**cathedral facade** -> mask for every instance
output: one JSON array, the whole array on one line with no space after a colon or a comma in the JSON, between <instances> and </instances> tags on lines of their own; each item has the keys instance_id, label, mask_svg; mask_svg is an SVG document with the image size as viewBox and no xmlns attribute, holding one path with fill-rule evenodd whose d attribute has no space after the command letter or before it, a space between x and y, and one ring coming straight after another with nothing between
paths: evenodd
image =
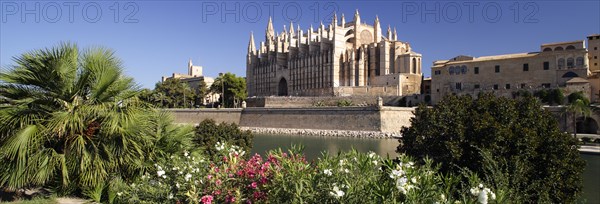
<instances>
[{"instance_id":1,"label":"cathedral facade","mask_svg":"<svg viewBox=\"0 0 600 204\"><path fill-rule=\"evenodd\" d=\"M339 22L336 14L333 18L331 24L325 27L322 22L316 30L311 26L305 34L298 24L295 31L292 23L287 29L284 25L283 32L276 34L270 18L267 26L264 41L260 42L258 50L256 47L253 34L251 33L247 54L246 80L249 97L258 96L404 96L420 93L422 77L421 64L421 54L413 52L409 43L398 41L396 29L392 30L388 25L385 37L377 16L372 26L362 21L357 10L352 22L346 22L343 13Z\"/></svg>"}]
</instances>

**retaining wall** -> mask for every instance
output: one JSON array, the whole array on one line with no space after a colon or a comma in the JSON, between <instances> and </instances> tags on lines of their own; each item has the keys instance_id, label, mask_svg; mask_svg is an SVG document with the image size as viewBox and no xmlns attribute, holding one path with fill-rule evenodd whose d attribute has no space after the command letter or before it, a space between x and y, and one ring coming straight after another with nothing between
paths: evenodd
<instances>
[{"instance_id":1,"label":"retaining wall","mask_svg":"<svg viewBox=\"0 0 600 204\"><path fill-rule=\"evenodd\" d=\"M307 129L314 130L336 130L359 131L399 132L401 127L410 125L410 120L414 108L386 107L379 108L374 106L366 107L324 107L302 108L258 108L232 109L168 109L173 113L176 123L181 123L196 124L205 119L212 119L218 122L236 123L242 127L253 128Z\"/></svg>"}]
</instances>

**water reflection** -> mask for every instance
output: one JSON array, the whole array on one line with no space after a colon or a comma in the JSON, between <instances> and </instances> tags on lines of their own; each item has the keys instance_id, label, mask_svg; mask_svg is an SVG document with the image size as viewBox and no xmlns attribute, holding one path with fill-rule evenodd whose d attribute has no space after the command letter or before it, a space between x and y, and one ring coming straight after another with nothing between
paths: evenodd
<instances>
[{"instance_id":1,"label":"water reflection","mask_svg":"<svg viewBox=\"0 0 600 204\"><path fill-rule=\"evenodd\" d=\"M372 151L380 155L384 156L388 154L392 157L396 157L395 149L398 145L398 140L392 139L369 139L347 138L324 137L308 136L273 135L255 135L254 144L252 150L252 154L257 153L262 154L269 150L280 148L286 150L290 148L292 144L297 145L301 144L305 147L304 152L308 160L312 160L319 157L323 151L333 154L337 153L339 151L347 151L353 148L360 152L367 152Z\"/></svg>"}]
</instances>

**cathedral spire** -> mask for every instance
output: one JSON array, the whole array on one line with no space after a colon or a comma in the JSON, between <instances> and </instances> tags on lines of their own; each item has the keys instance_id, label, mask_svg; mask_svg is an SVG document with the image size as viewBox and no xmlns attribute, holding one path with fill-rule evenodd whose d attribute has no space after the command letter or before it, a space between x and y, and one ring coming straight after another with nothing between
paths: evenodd
<instances>
[{"instance_id":1,"label":"cathedral spire","mask_svg":"<svg viewBox=\"0 0 600 204\"><path fill-rule=\"evenodd\" d=\"M381 34L382 32L379 19L377 15L376 16L374 24L374 42L380 42L381 38Z\"/></svg>"},{"instance_id":2,"label":"cathedral spire","mask_svg":"<svg viewBox=\"0 0 600 204\"><path fill-rule=\"evenodd\" d=\"M191 68L193 65L191 58L190 57L188 64L188 68Z\"/></svg>"},{"instance_id":3,"label":"cathedral spire","mask_svg":"<svg viewBox=\"0 0 600 204\"><path fill-rule=\"evenodd\" d=\"M290 21L290 25L289 28L290 28L289 32L291 36L293 36L295 31L294 32L293 23L294 22Z\"/></svg>"},{"instance_id":4,"label":"cathedral spire","mask_svg":"<svg viewBox=\"0 0 600 204\"><path fill-rule=\"evenodd\" d=\"M246 54L254 54L254 53L256 49L254 39L253 32L251 32L250 37L249 43L248 46L248 53ZM191 65L191 61L190 59L190 63Z\"/></svg>"},{"instance_id":5,"label":"cathedral spire","mask_svg":"<svg viewBox=\"0 0 600 204\"><path fill-rule=\"evenodd\" d=\"M344 28L345 26L345 18L343 13L342 12L341 19L341 27Z\"/></svg>"},{"instance_id":6,"label":"cathedral spire","mask_svg":"<svg viewBox=\"0 0 600 204\"><path fill-rule=\"evenodd\" d=\"M387 34L388 40L392 40L392 36L391 27L389 24L388 27Z\"/></svg>"},{"instance_id":7,"label":"cathedral spire","mask_svg":"<svg viewBox=\"0 0 600 204\"><path fill-rule=\"evenodd\" d=\"M338 19L337 14L334 10L334 15L332 21L333 26L338 26Z\"/></svg>"},{"instance_id":8,"label":"cathedral spire","mask_svg":"<svg viewBox=\"0 0 600 204\"><path fill-rule=\"evenodd\" d=\"M269 19L266 31L266 37L268 42L269 38L273 38L275 36L275 32L273 26L272 19L270 16Z\"/></svg>"},{"instance_id":9,"label":"cathedral spire","mask_svg":"<svg viewBox=\"0 0 600 204\"><path fill-rule=\"evenodd\" d=\"M357 8L354 16L354 19L355 25L359 25L361 22L360 23L361 18L360 20L360 15L358 11L358 10Z\"/></svg>"},{"instance_id":10,"label":"cathedral spire","mask_svg":"<svg viewBox=\"0 0 600 204\"><path fill-rule=\"evenodd\" d=\"M396 28L394 28L393 33L393 40L396 41L397 41L397 33Z\"/></svg>"}]
</instances>

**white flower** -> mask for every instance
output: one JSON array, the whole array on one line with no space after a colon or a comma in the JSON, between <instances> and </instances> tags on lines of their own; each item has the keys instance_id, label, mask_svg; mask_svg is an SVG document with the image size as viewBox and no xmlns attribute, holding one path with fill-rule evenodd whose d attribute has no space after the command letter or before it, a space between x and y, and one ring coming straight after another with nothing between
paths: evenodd
<instances>
[{"instance_id":1,"label":"white flower","mask_svg":"<svg viewBox=\"0 0 600 204\"><path fill-rule=\"evenodd\" d=\"M395 179L403 175L405 173L401 170L392 170L391 175L390 173L390 178Z\"/></svg>"},{"instance_id":2,"label":"white flower","mask_svg":"<svg viewBox=\"0 0 600 204\"><path fill-rule=\"evenodd\" d=\"M349 170L348 169L344 169L345 174L346 173L349 173Z\"/></svg>"},{"instance_id":3,"label":"white flower","mask_svg":"<svg viewBox=\"0 0 600 204\"><path fill-rule=\"evenodd\" d=\"M118 196L122 196L123 193L122 192L118 192L117 195Z\"/></svg>"},{"instance_id":4,"label":"white flower","mask_svg":"<svg viewBox=\"0 0 600 204\"><path fill-rule=\"evenodd\" d=\"M215 148L218 150L216 151L220 151L224 149L225 147L225 143L217 142L217 145L216 143Z\"/></svg>"},{"instance_id":5,"label":"white flower","mask_svg":"<svg viewBox=\"0 0 600 204\"><path fill-rule=\"evenodd\" d=\"M333 191L330 192L330 195L335 196L333 197L339 198L345 195L346 194L342 191L336 186L334 186Z\"/></svg>"},{"instance_id":6,"label":"white flower","mask_svg":"<svg viewBox=\"0 0 600 204\"><path fill-rule=\"evenodd\" d=\"M377 156L377 154L371 151L368 153L368 157L371 158L376 158Z\"/></svg>"},{"instance_id":7,"label":"white flower","mask_svg":"<svg viewBox=\"0 0 600 204\"><path fill-rule=\"evenodd\" d=\"M479 188L483 188L484 187L483 184L479 184L478 186Z\"/></svg>"},{"instance_id":8,"label":"white flower","mask_svg":"<svg viewBox=\"0 0 600 204\"><path fill-rule=\"evenodd\" d=\"M416 184L417 182L417 180L414 176L412 179L411 177L411 182Z\"/></svg>"},{"instance_id":9,"label":"white flower","mask_svg":"<svg viewBox=\"0 0 600 204\"><path fill-rule=\"evenodd\" d=\"M184 156L187 157L189 156L187 155L189 155L187 151L184 151Z\"/></svg>"},{"instance_id":10,"label":"white flower","mask_svg":"<svg viewBox=\"0 0 600 204\"><path fill-rule=\"evenodd\" d=\"M372 162L374 165L378 165L378 161L377 160L373 160Z\"/></svg>"},{"instance_id":11,"label":"white flower","mask_svg":"<svg viewBox=\"0 0 600 204\"><path fill-rule=\"evenodd\" d=\"M162 178L166 179L168 177L166 175L162 175Z\"/></svg>"},{"instance_id":12,"label":"white flower","mask_svg":"<svg viewBox=\"0 0 600 204\"><path fill-rule=\"evenodd\" d=\"M185 179L187 182L190 178L191 180L192 175L188 173L185 175Z\"/></svg>"},{"instance_id":13,"label":"white flower","mask_svg":"<svg viewBox=\"0 0 600 204\"><path fill-rule=\"evenodd\" d=\"M170 193L167 198L169 199L173 199L173 194Z\"/></svg>"},{"instance_id":14,"label":"white flower","mask_svg":"<svg viewBox=\"0 0 600 204\"><path fill-rule=\"evenodd\" d=\"M178 183L176 183L176 188L180 189L178 188L180 188L180 184Z\"/></svg>"},{"instance_id":15,"label":"white flower","mask_svg":"<svg viewBox=\"0 0 600 204\"><path fill-rule=\"evenodd\" d=\"M488 195L486 191L484 190L485 191L480 191L479 196L478 194L478 199L477 199L479 203L483 204L487 204L488 202Z\"/></svg>"},{"instance_id":16,"label":"white flower","mask_svg":"<svg viewBox=\"0 0 600 204\"><path fill-rule=\"evenodd\" d=\"M331 176L332 174L332 173L331 169L325 169L323 173L326 175Z\"/></svg>"},{"instance_id":17,"label":"white flower","mask_svg":"<svg viewBox=\"0 0 600 204\"><path fill-rule=\"evenodd\" d=\"M158 178L159 177L160 177L164 175L165 173L165 171L164 170L161 170L157 171Z\"/></svg>"},{"instance_id":18,"label":"white flower","mask_svg":"<svg viewBox=\"0 0 600 204\"><path fill-rule=\"evenodd\" d=\"M472 188L471 187L470 192L473 196L478 196L480 191L478 188Z\"/></svg>"},{"instance_id":19,"label":"white flower","mask_svg":"<svg viewBox=\"0 0 600 204\"><path fill-rule=\"evenodd\" d=\"M346 163L346 160L344 159L339 161L339 165L342 166Z\"/></svg>"}]
</instances>

